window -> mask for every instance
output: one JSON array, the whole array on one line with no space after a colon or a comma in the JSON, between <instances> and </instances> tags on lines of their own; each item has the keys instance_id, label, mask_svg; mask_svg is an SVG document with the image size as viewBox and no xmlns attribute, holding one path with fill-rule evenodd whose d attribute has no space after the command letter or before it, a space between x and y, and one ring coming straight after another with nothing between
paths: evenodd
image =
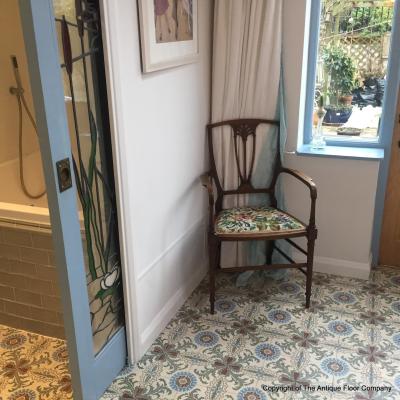
<instances>
[{"instance_id":1,"label":"window","mask_svg":"<svg viewBox=\"0 0 400 400\"><path fill-rule=\"evenodd\" d=\"M305 132L305 144L310 142L318 124L318 110L323 110L322 133L327 144L350 146L356 143L375 145L380 142L380 132L385 95L388 84L388 68L391 38L394 15L395 0L376 0L372 1L358 0L313 0L311 21L308 81L307 86Z\"/></svg>"}]
</instances>

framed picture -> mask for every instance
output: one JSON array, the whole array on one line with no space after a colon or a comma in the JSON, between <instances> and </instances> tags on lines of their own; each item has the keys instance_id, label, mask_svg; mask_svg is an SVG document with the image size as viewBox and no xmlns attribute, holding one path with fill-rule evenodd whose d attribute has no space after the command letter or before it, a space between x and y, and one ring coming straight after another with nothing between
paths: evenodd
<instances>
[{"instance_id":1,"label":"framed picture","mask_svg":"<svg viewBox=\"0 0 400 400\"><path fill-rule=\"evenodd\" d=\"M140 29L142 60L142 68L145 73L190 63L197 61L198 57L198 0L138 0L139 10Z\"/></svg>"}]
</instances>

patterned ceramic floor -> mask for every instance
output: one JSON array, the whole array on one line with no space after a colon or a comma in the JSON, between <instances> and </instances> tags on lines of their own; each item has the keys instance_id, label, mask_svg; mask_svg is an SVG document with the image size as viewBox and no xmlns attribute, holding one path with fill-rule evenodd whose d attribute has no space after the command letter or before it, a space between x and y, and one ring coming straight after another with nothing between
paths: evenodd
<instances>
[{"instance_id":1,"label":"patterned ceramic floor","mask_svg":"<svg viewBox=\"0 0 400 400\"><path fill-rule=\"evenodd\" d=\"M68 356L65 341L7 327L0 324L0 400L63 400L72 399L71 379L68 370Z\"/></svg>"},{"instance_id":2,"label":"patterned ceramic floor","mask_svg":"<svg viewBox=\"0 0 400 400\"><path fill-rule=\"evenodd\" d=\"M205 282L197 289L145 355L135 367L126 369L111 386L102 399L148 400L153 399L206 400L327 399L353 399L357 400L400 399L400 270L385 268L373 273L370 282L321 274L315 274L313 301L310 311L304 310L304 278L296 271L284 281L274 282L257 279L246 289L236 289L232 276L221 275L218 284L216 311L214 317L208 313L208 294ZM277 389L292 391L269 392ZM344 385L353 386L352 390Z\"/></svg>"}]
</instances>

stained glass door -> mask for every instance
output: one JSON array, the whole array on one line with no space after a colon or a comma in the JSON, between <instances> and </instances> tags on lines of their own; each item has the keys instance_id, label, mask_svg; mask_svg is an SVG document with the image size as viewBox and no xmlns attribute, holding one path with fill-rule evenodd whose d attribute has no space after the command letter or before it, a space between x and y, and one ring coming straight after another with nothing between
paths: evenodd
<instances>
[{"instance_id":1,"label":"stained glass door","mask_svg":"<svg viewBox=\"0 0 400 400\"><path fill-rule=\"evenodd\" d=\"M111 145L101 37L101 30L98 0L20 0L20 8L28 61L42 156L46 180L50 213L64 313L64 321L69 353L74 395L74 399L97 399L126 363L126 350L122 287L115 194L113 178Z\"/></svg>"}]
</instances>

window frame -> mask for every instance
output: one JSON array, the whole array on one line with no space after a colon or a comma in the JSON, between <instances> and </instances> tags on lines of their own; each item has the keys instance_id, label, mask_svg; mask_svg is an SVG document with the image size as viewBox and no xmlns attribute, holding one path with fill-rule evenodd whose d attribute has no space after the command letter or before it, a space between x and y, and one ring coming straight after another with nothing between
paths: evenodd
<instances>
[{"instance_id":1,"label":"window frame","mask_svg":"<svg viewBox=\"0 0 400 400\"><path fill-rule=\"evenodd\" d=\"M400 78L400 37L398 24L400 24L400 0L395 0L393 18L393 22L390 41L388 67L387 68L387 83L391 81L391 85L386 85L383 101L382 116L377 139L372 139L349 138L345 139L337 138L330 138L326 139L326 148L332 147L340 147L374 149L386 149L388 141L391 141L396 111L399 78ZM320 29L321 0L311 0L309 27L309 36L305 94L304 105L303 141L299 152L303 152L305 147L310 147L310 143L312 138L312 122L314 102L315 86ZM308 148L307 153L313 153L313 150ZM327 152L316 151L315 153L329 153L329 149Z\"/></svg>"}]
</instances>

